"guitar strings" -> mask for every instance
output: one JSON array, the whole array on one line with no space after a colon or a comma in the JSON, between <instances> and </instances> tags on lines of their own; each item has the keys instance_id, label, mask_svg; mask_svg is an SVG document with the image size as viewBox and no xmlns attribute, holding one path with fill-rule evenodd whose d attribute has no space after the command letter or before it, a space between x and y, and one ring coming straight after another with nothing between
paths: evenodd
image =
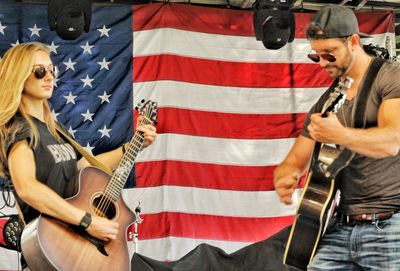
<instances>
[{"instance_id":1,"label":"guitar strings","mask_svg":"<svg viewBox=\"0 0 400 271\"><path fill-rule=\"evenodd\" d=\"M117 175L113 175L112 179L109 184L106 188L101 199L99 204L96 209L102 217L105 217L105 215L111 204L114 202L107 192L107 190L114 190L111 188L117 188L112 186L114 186L114 184L113 179L114 181ZM131 147L131 144L129 144L127 149L126 152L126 153L130 153L132 151L130 147ZM131 142L138 137L138 133L135 133L134 137L131 141ZM124 160L121 160L120 165L123 164L126 159L122 159ZM141 125L142 125L143 121L142 121L138 124Z\"/></svg>"},{"instance_id":2,"label":"guitar strings","mask_svg":"<svg viewBox=\"0 0 400 271\"><path fill-rule=\"evenodd\" d=\"M107 194L107 190L114 190L111 188L119 189L123 187L115 186L113 181L116 179L115 174L114 174L110 182L106 187L102 197L101 198L100 203L96 206L95 211L96 215L104 217L106 216L106 213L112 203L118 199L113 200L111 195ZM143 137L142 133L137 131L134 135L129 144L125 154L124 155L117 168L124 164L128 157L131 161L134 156L135 157L140 150L143 144L144 137ZM150 124L153 122L147 117L148 113L147 110L150 108L146 108L146 109L143 115L143 118L139 124L140 127L143 124ZM119 185L123 185L120 179ZM127 176L123 176L125 180L129 175ZM130 168L129 172L130 173L132 168ZM124 170L123 174L127 173Z\"/></svg>"}]
</instances>

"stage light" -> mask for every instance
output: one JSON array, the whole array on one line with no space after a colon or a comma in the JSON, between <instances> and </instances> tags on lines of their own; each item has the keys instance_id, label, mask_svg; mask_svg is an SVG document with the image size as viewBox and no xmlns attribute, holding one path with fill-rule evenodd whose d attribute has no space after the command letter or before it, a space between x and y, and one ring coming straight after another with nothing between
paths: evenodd
<instances>
[{"instance_id":1,"label":"stage light","mask_svg":"<svg viewBox=\"0 0 400 271\"><path fill-rule=\"evenodd\" d=\"M289 10L291 6L292 0L288 1L280 0L281 1L267 0L257 0L253 6L253 25L257 40L261 40L267 49L280 49L288 43L294 41L295 27L295 19L293 13Z\"/></svg>"},{"instance_id":2,"label":"stage light","mask_svg":"<svg viewBox=\"0 0 400 271\"><path fill-rule=\"evenodd\" d=\"M50 30L54 31L54 29L60 38L67 40L73 40L78 38L84 31L88 32L90 28L91 16L91 0L49 0L48 5L48 18Z\"/></svg>"}]
</instances>

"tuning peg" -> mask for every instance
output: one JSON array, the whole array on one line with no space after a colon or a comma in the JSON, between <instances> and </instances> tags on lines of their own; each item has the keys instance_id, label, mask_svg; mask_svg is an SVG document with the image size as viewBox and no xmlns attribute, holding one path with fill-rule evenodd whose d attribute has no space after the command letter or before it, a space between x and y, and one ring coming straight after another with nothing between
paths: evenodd
<instances>
[{"instance_id":1,"label":"tuning peg","mask_svg":"<svg viewBox=\"0 0 400 271\"><path fill-rule=\"evenodd\" d=\"M135 106L135 110L140 110L138 109L142 106L142 102L140 102Z\"/></svg>"}]
</instances>

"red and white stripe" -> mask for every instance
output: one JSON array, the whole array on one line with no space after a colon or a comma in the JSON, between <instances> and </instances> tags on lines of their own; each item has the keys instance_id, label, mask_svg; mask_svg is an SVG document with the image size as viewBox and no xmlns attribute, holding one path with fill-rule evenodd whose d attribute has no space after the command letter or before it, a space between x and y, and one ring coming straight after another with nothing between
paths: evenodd
<instances>
[{"instance_id":1,"label":"red and white stripe","mask_svg":"<svg viewBox=\"0 0 400 271\"><path fill-rule=\"evenodd\" d=\"M279 50L266 50L260 41L256 41L253 30L252 11L247 11L203 7L181 4L157 4L134 6L134 19L133 84L135 100L150 99L157 101L159 106L158 131L159 135L154 144L140 153L136 164L137 188L125 191L124 197L130 206L136 206L141 199L143 223L139 227L138 253L159 260L176 260L183 256L200 243L207 243L221 248L229 253L257 241L264 240L292 222L296 206L286 206L280 203L274 189L272 181L273 170L284 158L301 129L307 111L331 82L330 78L315 64L308 60L306 55L311 50L304 31L312 15L306 13L296 14L296 39ZM387 35L394 41L393 12L372 12L358 15L361 31L373 35L364 42L384 46ZM294 195L297 203L301 189Z\"/></svg>"}]
</instances>

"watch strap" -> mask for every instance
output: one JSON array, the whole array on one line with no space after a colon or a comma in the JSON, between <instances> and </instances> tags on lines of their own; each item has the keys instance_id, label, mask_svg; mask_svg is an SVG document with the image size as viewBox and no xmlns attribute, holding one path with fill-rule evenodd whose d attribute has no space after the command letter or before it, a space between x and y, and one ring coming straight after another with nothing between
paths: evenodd
<instances>
[{"instance_id":1,"label":"watch strap","mask_svg":"<svg viewBox=\"0 0 400 271\"><path fill-rule=\"evenodd\" d=\"M92 220L92 217L90 213L86 212L86 213L82 218L80 222L80 227L81 227L86 230L90 225Z\"/></svg>"}]
</instances>

